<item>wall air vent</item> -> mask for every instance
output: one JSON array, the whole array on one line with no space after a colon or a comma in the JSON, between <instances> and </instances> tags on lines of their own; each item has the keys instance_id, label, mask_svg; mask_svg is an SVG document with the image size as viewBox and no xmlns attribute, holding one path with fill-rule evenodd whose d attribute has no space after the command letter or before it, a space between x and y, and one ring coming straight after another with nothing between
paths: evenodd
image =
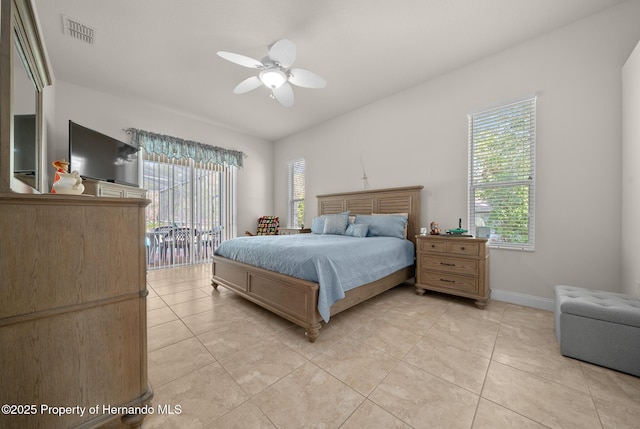
<instances>
[{"instance_id":1,"label":"wall air vent","mask_svg":"<svg viewBox=\"0 0 640 429\"><path fill-rule=\"evenodd\" d=\"M64 15L62 15L63 21L64 34L87 43L92 44L94 43L95 35L95 29L80 22L79 21Z\"/></svg>"}]
</instances>

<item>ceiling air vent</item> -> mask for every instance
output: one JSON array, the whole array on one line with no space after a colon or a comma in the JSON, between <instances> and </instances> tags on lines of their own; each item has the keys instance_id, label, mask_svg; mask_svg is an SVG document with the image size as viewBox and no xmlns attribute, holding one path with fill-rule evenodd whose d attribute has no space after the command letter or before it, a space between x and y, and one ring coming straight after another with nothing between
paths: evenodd
<instances>
[{"instance_id":1,"label":"ceiling air vent","mask_svg":"<svg viewBox=\"0 0 640 429\"><path fill-rule=\"evenodd\" d=\"M63 21L64 33L69 36L87 43L92 44L94 43L95 29L80 22L79 21L64 15L62 15Z\"/></svg>"}]
</instances>

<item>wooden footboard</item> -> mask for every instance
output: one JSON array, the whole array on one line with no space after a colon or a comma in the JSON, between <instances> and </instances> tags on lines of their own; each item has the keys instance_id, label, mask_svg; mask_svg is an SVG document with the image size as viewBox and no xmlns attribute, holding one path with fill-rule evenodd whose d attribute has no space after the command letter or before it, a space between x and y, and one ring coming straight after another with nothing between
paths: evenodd
<instances>
[{"instance_id":1,"label":"wooden footboard","mask_svg":"<svg viewBox=\"0 0 640 429\"><path fill-rule=\"evenodd\" d=\"M215 289L219 284L270 311L281 316L305 329L310 342L315 341L319 333L321 317L317 311L318 294L319 284L299 279L242 263L218 256L214 256L213 262L212 285Z\"/></svg>"},{"instance_id":2,"label":"wooden footboard","mask_svg":"<svg viewBox=\"0 0 640 429\"><path fill-rule=\"evenodd\" d=\"M216 290L219 284L227 288L249 300L305 329L307 337L310 342L315 342L319 334L322 318L317 310L319 284L292 277L214 255L212 285ZM331 316L337 314L412 278L414 274L414 266L410 266L393 273L379 280L350 290L345 293L345 298L334 304L331 308Z\"/></svg>"}]
</instances>

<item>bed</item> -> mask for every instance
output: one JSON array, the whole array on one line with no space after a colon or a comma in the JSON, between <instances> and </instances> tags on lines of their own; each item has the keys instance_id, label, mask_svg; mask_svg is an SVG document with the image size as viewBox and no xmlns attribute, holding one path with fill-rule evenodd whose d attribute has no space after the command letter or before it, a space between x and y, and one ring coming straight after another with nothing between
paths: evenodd
<instances>
[{"instance_id":1,"label":"bed","mask_svg":"<svg viewBox=\"0 0 640 429\"><path fill-rule=\"evenodd\" d=\"M412 278L415 271L414 263L399 269L379 279L348 290L344 293L344 297L330 306L329 313L322 317L318 308L320 293L320 283L295 277L214 254L212 265L212 286L216 289L220 285L305 329L307 339L311 342L315 342L319 335L323 320L328 320L328 316L333 316ZM406 236L415 246L415 235L419 234L420 222L420 194L423 186L405 187L322 195L317 196L318 216L339 214L347 211L352 215L390 214L407 213ZM288 237L275 237L276 240L284 240ZM251 240L259 237L247 237Z\"/></svg>"}]
</instances>

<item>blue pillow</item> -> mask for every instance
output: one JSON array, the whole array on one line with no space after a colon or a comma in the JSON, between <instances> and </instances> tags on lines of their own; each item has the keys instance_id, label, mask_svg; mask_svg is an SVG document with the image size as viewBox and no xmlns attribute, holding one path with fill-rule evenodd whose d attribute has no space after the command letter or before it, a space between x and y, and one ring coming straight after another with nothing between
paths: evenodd
<instances>
[{"instance_id":1,"label":"blue pillow","mask_svg":"<svg viewBox=\"0 0 640 429\"><path fill-rule=\"evenodd\" d=\"M314 217L312 221L311 232L315 234L323 234L325 225L325 216L322 216L318 217Z\"/></svg>"},{"instance_id":2,"label":"blue pillow","mask_svg":"<svg viewBox=\"0 0 640 429\"><path fill-rule=\"evenodd\" d=\"M366 224L358 224L350 223L347 228L344 235L356 237L366 237L367 235L368 230L369 226Z\"/></svg>"},{"instance_id":3,"label":"blue pillow","mask_svg":"<svg viewBox=\"0 0 640 429\"><path fill-rule=\"evenodd\" d=\"M368 224L368 231L367 236L386 236L404 239L404 232L407 221L407 217L400 215L386 215L382 216L378 215L357 215L356 218L355 224Z\"/></svg>"},{"instance_id":4,"label":"blue pillow","mask_svg":"<svg viewBox=\"0 0 640 429\"><path fill-rule=\"evenodd\" d=\"M338 214L332 214L324 215L325 218L323 234L327 234L344 235L346 229L348 224L349 218L349 211Z\"/></svg>"}]
</instances>

